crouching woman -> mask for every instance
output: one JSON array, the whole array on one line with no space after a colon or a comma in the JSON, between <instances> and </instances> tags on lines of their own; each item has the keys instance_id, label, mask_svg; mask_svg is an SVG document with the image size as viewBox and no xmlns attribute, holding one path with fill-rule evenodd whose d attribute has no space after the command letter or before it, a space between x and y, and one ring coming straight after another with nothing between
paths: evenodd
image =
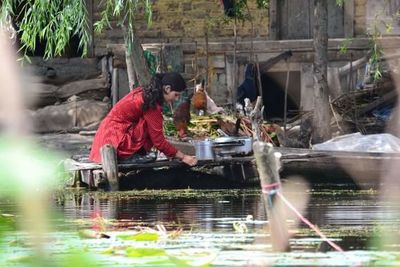
<instances>
[{"instance_id":1,"label":"crouching woman","mask_svg":"<svg viewBox=\"0 0 400 267\"><path fill-rule=\"evenodd\" d=\"M117 155L119 161L128 161L138 155L144 155L154 147L170 158L177 158L188 165L193 166L197 164L197 160L194 156L187 155L178 150L166 140L163 131L163 123L162 106L164 102L171 103L177 100L186 88L185 82L181 75L174 72L169 73L156 74L153 78L148 86L140 87L133 90L119 101L111 110L101 123L97 131L93 141L90 154L89 159L95 162L101 163L101 157L100 150L103 145L110 144L115 148Z\"/></svg>"}]
</instances>

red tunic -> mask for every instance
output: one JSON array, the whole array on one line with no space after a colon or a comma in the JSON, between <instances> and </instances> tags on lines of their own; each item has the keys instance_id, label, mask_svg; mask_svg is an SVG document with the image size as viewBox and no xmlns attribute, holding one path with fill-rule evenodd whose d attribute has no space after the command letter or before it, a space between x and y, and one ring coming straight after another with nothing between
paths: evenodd
<instances>
[{"instance_id":1,"label":"red tunic","mask_svg":"<svg viewBox=\"0 0 400 267\"><path fill-rule=\"evenodd\" d=\"M97 131L93 141L90 154L89 159L95 162L101 163L100 148L106 144L110 144L116 149L118 158L127 158L134 154L142 147L148 152L153 146L169 157L174 157L178 150L165 139L163 131L163 120L161 107L158 104L155 109L150 109L144 112L142 111L143 99L142 89L140 86L124 97L113 107L109 113L101 123Z\"/></svg>"}]
</instances>

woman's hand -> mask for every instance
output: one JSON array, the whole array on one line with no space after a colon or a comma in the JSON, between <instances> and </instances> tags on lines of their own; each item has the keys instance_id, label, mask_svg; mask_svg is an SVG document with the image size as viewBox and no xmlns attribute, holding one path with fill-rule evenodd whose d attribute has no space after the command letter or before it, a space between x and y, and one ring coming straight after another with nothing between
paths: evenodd
<instances>
[{"instance_id":1,"label":"woman's hand","mask_svg":"<svg viewBox=\"0 0 400 267\"><path fill-rule=\"evenodd\" d=\"M193 156L187 155L181 152L182 151L177 151L176 155L174 156L186 164L190 166L193 166L197 164L197 159Z\"/></svg>"},{"instance_id":2,"label":"woman's hand","mask_svg":"<svg viewBox=\"0 0 400 267\"><path fill-rule=\"evenodd\" d=\"M197 164L197 160L194 156L184 155L182 159L182 163L183 162L188 165L191 166L195 166Z\"/></svg>"}]
</instances>

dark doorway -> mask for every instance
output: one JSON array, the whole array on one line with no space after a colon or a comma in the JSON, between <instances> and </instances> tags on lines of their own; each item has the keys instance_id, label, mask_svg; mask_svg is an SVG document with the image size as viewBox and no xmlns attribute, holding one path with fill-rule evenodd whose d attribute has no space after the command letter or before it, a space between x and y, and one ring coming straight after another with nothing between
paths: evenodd
<instances>
[{"instance_id":1,"label":"dark doorway","mask_svg":"<svg viewBox=\"0 0 400 267\"><path fill-rule=\"evenodd\" d=\"M286 82L287 72L270 72L261 74L261 79L263 91L264 119L268 121L283 121L284 117L285 90ZM291 71L289 76L287 104L287 114L288 118L292 117L298 114L298 110L300 105L300 71Z\"/></svg>"}]
</instances>

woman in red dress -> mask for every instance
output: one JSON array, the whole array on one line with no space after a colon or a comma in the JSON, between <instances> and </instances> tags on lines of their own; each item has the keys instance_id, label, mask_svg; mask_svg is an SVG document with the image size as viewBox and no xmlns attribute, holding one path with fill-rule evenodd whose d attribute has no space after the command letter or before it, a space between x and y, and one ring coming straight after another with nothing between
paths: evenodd
<instances>
[{"instance_id":1,"label":"woman in red dress","mask_svg":"<svg viewBox=\"0 0 400 267\"><path fill-rule=\"evenodd\" d=\"M184 154L178 150L166 140L163 131L163 126L162 105L164 102L171 103L179 98L182 92L186 87L185 81L179 73L171 72L172 73L156 74L148 86L136 88L118 102L100 124L93 141L90 154L89 159L95 162L101 163L100 147L110 143L117 151L117 156L119 160L126 160L135 155L147 152L153 147L164 153L167 157L176 158L189 165L193 166L197 164L196 158L192 156Z\"/></svg>"}]
</instances>

